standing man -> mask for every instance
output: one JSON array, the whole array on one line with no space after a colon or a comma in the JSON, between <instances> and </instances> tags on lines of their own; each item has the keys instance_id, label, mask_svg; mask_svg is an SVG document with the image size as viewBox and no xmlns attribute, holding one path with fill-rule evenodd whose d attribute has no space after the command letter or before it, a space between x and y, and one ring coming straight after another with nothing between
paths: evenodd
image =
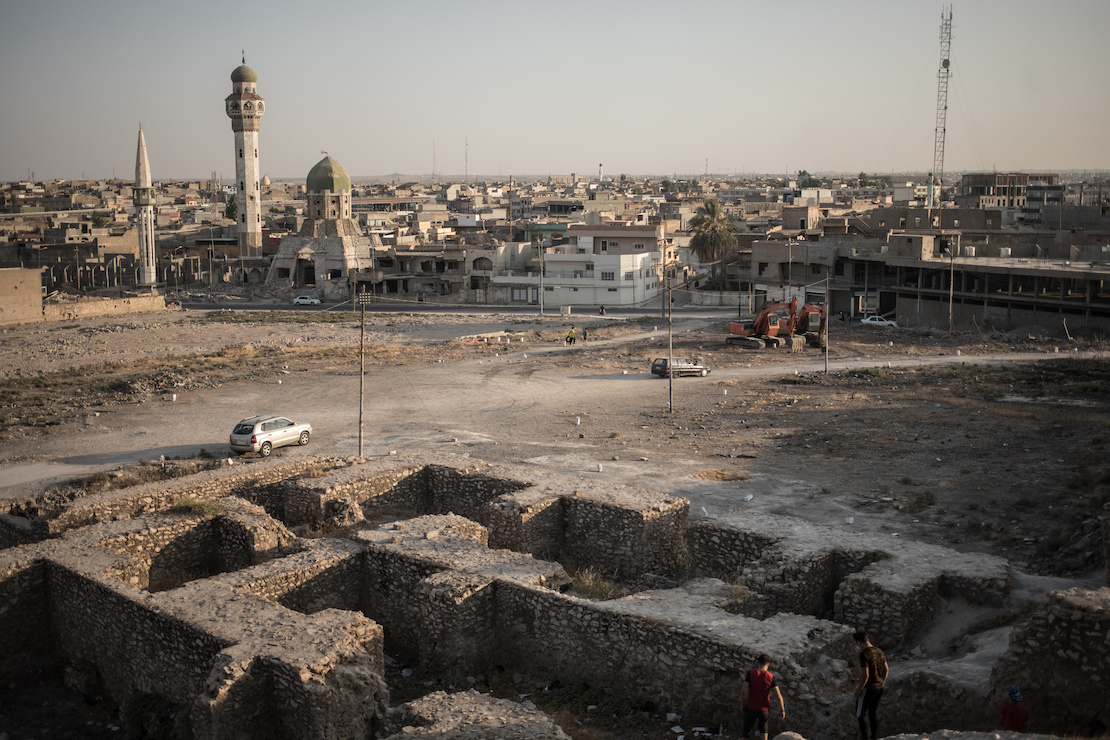
<instances>
[{"instance_id":1,"label":"standing man","mask_svg":"<svg viewBox=\"0 0 1110 740\"><path fill-rule=\"evenodd\" d=\"M856 631L852 637L860 649L859 660L861 678L853 696L857 699L856 716L859 724L862 740L877 740L877 707L881 699L889 668L884 652L870 642L868 634L864 631ZM870 724L870 736L868 732L868 720Z\"/></svg>"},{"instance_id":2,"label":"standing man","mask_svg":"<svg viewBox=\"0 0 1110 740\"><path fill-rule=\"evenodd\" d=\"M773 675L769 670L770 658L762 653L757 659L757 668L749 671L745 676L740 698L743 709L743 730L742 737L747 738L754 726L758 725L762 740L768 740L768 730L767 726L770 708L770 697L772 689L780 707L780 717L785 719L785 706L782 695Z\"/></svg>"}]
</instances>

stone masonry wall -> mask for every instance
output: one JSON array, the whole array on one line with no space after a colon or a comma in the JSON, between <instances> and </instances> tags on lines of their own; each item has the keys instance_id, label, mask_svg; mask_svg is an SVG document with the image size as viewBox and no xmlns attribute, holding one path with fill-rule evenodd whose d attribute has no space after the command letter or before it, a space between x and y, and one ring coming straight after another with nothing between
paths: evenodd
<instances>
[{"instance_id":1,"label":"stone masonry wall","mask_svg":"<svg viewBox=\"0 0 1110 740\"><path fill-rule=\"evenodd\" d=\"M994 669L991 682L999 692L994 698L1000 704L1007 685L1020 684L1038 729L1049 728L1059 735L1090 735L1096 731L1095 719L1101 711L1103 723L1110 720L1110 587L1091 590L1076 588L1048 593L1032 614L1029 621L1012 632L1009 651Z\"/></svg>"},{"instance_id":2,"label":"stone masonry wall","mask_svg":"<svg viewBox=\"0 0 1110 740\"><path fill-rule=\"evenodd\" d=\"M488 530L491 547L527 552L546 560L557 560L564 547L565 514L564 497L552 495L548 490L525 489L502 496L489 504L485 512L485 523Z\"/></svg>"},{"instance_id":3,"label":"stone masonry wall","mask_svg":"<svg viewBox=\"0 0 1110 740\"><path fill-rule=\"evenodd\" d=\"M1103 512L1100 518L1101 522L1101 526L1104 560L1106 571L1106 583L1110 586L1110 502L1104 506Z\"/></svg>"},{"instance_id":4,"label":"stone masonry wall","mask_svg":"<svg viewBox=\"0 0 1110 740\"><path fill-rule=\"evenodd\" d=\"M635 496L587 491L565 498L566 524L562 553L559 560L572 572L583 566L591 565L622 578L634 578L646 573L675 577L684 575L686 571L686 537L689 503L686 499L643 495Z\"/></svg>"},{"instance_id":5,"label":"stone masonry wall","mask_svg":"<svg viewBox=\"0 0 1110 740\"><path fill-rule=\"evenodd\" d=\"M46 321L70 321L75 319L105 316L117 316L138 313L163 312L167 310L164 295L150 294L124 298L88 298L75 302L46 303L42 308L42 319Z\"/></svg>"},{"instance_id":6,"label":"stone masonry wall","mask_svg":"<svg viewBox=\"0 0 1110 740\"><path fill-rule=\"evenodd\" d=\"M365 566L362 548L347 540L302 540L298 549L273 562L267 568L221 576L220 581L237 592L253 594L304 614L312 614L328 608L361 611L363 571Z\"/></svg>"},{"instance_id":7,"label":"stone masonry wall","mask_svg":"<svg viewBox=\"0 0 1110 740\"><path fill-rule=\"evenodd\" d=\"M691 559L693 574L731 574L731 580L754 592L736 606L742 613L754 615L790 611L828 616L837 622L869 632L876 644L888 648L902 644L930 625L941 596L956 596L975 604L1001 604L1010 589L1008 566L1002 559L980 554L968 555L935 546L877 537L813 524L795 518L750 512L742 514L702 519L690 525Z\"/></svg>"},{"instance_id":8,"label":"stone masonry wall","mask_svg":"<svg viewBox=\"0 0 1110 740\"><path fill-rule=\"evenodd\" d=\"M727 614L721 608L730 590L724 583L708 587L711 597L688 589L673 589L611 602L592 602L538 588L501 582L497 583L495 616L503 657L520 669L556 676L563 681L583 681L595 686L613 687L623 695L653 703L658 708L696 716L699 722L738 726L742 718L737 699L744 672L753 667L758 654L767 652L788 708L789 726L812 737L852 738L854 722L846 723L838 710L852 684L848 662L855 651L847 628L799 615L780 615L769 620L755 620Z\"/></svg>"},{"instance_id":9,"label":"stone masonry wall","mask_svg":"<svg viewBox=\"0 0 1110 740\"><path fill-rule=\"evenodd\" d=\"M40 551L30 547L21 549L20 557L6 558L0 552L0 656L0 681L4 682L21 672L37 652L50 652L53 644L49 628L47 576L48 566Z\"/></svg>"},{"instance_id":10,"label":"stone masonry wall","mask_svg":"<svg viewBox=\"0 0 1110 740\"><path fill-rule=\"evenodd\" d=\"M229 496L235 496L264 505L274 499L282 503L270 506L279 518L284 506L284 494L272 495L269 489L278 488L286 481L320 469L344 464L338 459L313 459L285 462L279 459L273 459L225 467L181 478L141 485L78 498L59 508L42 514L33 520L23 520L16 526L3 520L19 519L8 515L0 520L0 545L12 539L19 544L55 537L66 531L96 523L134 517L145 513L167 509L184 496L202 500L212 500ZM19 530L29 522L32 533L30 538L4 534L5 530Z\"/></svg>"},{"instance_id":11,"label":"stone masonry wall","mask_svg":"<svg viewBox=\"0 0 1110 740\"><path fill-rule=\"evenodd\" d=\"M383 679L382 629L358 613L331 608L324 600L354 602L361 587L359 547L352 543L308 543L304 551L318 556L315 565L302 558L303 574L290 575L296 564L281 558L153 594L117 577L119 573L143 574L146 559L167 558L166 572L179 572L194 561L189 547L175 547L172 532L187 540L201 530L216 531L212 519L153 514L141 518L96 524L51 540L0 552L0 595L19 611L10 616L0 605L0 642L6 649L4 666L18 666L27 655L47 648L70 663L93 666L108 693L122 704L139 694L155 694L189 712L197 737L372 738L383 719L388 700ZM260 532L278 532L265 514L255 510ZM237 527L249 529L250 505L236 512ZM274 603L283 600L314 612L306 615ZM346 598L331 589L339 581L346 583ZM242 541L269 542L268 535Z\"/></svg>"}]
</instances>

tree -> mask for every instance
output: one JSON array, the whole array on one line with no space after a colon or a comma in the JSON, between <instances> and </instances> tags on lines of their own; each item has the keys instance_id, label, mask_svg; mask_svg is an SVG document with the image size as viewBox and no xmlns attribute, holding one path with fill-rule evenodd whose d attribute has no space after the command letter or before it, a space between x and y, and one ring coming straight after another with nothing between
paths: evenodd
<instances>
[{"instance_id":1,"label":"tree","mask_svg":"<svg viewBox=\"0 0 1110 740\"><path fill-rule=\"evenodd\" d=\"M690 220L689 225L695 232L690 245L701 262L711 264L712 282L716 282L718 268L724 257L738 245L737 235L730 216L726 213L717 199L709 198L698 209L695 216Z\"/></svg>"},{"instance_id":2,"label":"tree","mask_svg":"<svg viewBox=\"0 0 1110 740\"><path fill-rule=\"evenodd\" d=\"M868 186L868 180L865 172L861 171L858 176L858 185L861 189Z\"/></svg>"},{"instance_id":3,"label":"tree","mask_svg":"<svg viewBox=\"0 0 1110 740\"><path fill-rule=\"evenodd\" d=\"M237 196L233 193L226 201L224 213L225 218L232 220L237 220L238 215L237 210Z\"/></svg>"},{"instance_id":4,"label":"tree","mask_svg":"<svg viewBox=\"0 0 1110 740\"><path fill-rule=\"evenodd\" d=\"M821 180L811 175L805 170L801 170L798 175L798 188L813 188L822 186Z\"/></svg>"},{"instance_id":5,"label":"tree","mask_svg":"<svg viewBox=\"0 0 1110 740\"><path fill-rule=\"evenodd\" d=\"M98 213L92 217L92 225L94 228L101 229L106 227L109 225L110 221L106 214Z\"/></svg>"}]
</instances>

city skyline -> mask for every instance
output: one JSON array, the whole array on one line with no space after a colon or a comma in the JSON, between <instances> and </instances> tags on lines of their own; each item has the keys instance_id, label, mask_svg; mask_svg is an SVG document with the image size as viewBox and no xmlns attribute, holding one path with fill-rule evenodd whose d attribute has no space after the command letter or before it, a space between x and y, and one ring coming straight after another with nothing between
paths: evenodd
<instances>
[{"instance_id":1,"label":"city skyline","mask_svg":"<svg viewBox=\"0 0 1110 740\"><path fill-rule=\"evenodd\" d=\"M448 175L597 175L664 175L824 172L927 172L932 166L942 3L897 4L868 0L829 5L803 0L782 3L704 2L680 8L666 3L563 3L555 10L512 2L429 3L419 10L339 2L315 19L301 3L167 6L113 0L93 5L61 2L6 3L0 13L0 57L5 65L0 180L98 178L125 177L134 159L134 130L142 122L155 180L234 177L233 139L223 105L243 48L268 108L259 138L261 172L275 180L302 178L325 150L357 177L434 174ZM1110 170L1110 139L1102 130L1110 115L1103 74L1110 56L1098 36L1110 23L1110 2L1066 0L1050 10L1027 0L966 0L954 4L945 171Z\"/></svg>"}]
</instances>

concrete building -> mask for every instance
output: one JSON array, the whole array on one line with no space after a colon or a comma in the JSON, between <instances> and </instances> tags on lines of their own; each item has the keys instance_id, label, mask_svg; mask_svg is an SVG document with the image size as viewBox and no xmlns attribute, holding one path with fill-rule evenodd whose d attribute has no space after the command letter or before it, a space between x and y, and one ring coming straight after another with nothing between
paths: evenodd
<instances>
[{"instance_id":1,"label":"concrete building","mask_svg":"<svg viewBox=\"0 0 1110 740\"><path fill-rule=\"evenodd\" d=\"M140 125L138 136L135 179L133 194L136 211L136 222L139 250L139 284L145 286L152 286L157 282L156 253L154 234L154 217L155 196L144 135Z\"/></svg>"},{"instance_id":2,"label":"concrete building","mask_svg":"<svg viewBox=\"0 0 1110 740\"><path fill-rule=\"evenodd\" d=\"M957 188L955 200L956 204L978 208L998 208L1021 209L1025 208L1027 191L1030 182L1037 182L1046 185L1059 185L1059 176L1055 174L1039 173L970 173L962 176Z\"/></svg>"},{"instance_id":3,"label":"concrete building","mask_svg":"<svg viewBox=\"0 0 1110 740\"><path fill-rule=\"evenodd\" d=\"M372 250L381 244L373 237L363 236L361 228L352 217L350 175L341 164L328 155L310 169L306 179L307 203L304 221L298 233L283 239L273 260L266 281L266 288L273 293L309 291L326 300L342 300L348 298L361 273L369 274L372 270Z\"/></svg>"},{"instance_id":4,"label":"concrete building","mask_svg":"<svg viewBox=\"0 0 1110 740\"><path fill-rule=\"evenodd\" d=\"M232 72L233 92L225 99L226 113L231 119L234 132L238 214L238 233L239 255L243 257L261 256L262 242L262 226L261 193L258 142L261 118L265 111L264 100L256 93L257 73L245 64L245 56L242 65Z\"/></svg>"}]
</instances>

